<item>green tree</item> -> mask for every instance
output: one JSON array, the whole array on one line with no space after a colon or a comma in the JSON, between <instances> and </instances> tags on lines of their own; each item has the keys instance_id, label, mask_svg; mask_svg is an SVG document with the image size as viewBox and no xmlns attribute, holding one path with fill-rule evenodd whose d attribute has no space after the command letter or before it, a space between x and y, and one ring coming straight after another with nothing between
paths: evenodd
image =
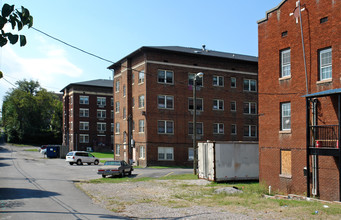
<instances>
[{"instance_id":1,"label":"green tree","mask_svg":"<svg viewBox=\"0 0 341 220\"><path fill-rule=\"evenodd\" d=\"M8 142L29 143L39 144L46 143L57 143L61 142L62 116L62 103L55 94L49 92L45 89L41 88L37 81L29 81L23 80L16 83L18 87L7 93L4 99L2 113L3 111L3 123Z\"/></svg>"}]
</instances>

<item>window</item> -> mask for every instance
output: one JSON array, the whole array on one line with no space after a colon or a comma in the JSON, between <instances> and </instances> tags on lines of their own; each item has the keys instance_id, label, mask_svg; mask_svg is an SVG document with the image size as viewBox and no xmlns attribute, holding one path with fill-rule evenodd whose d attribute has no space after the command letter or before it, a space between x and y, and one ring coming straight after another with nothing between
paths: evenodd
<instances>
[{"instance_id":1,"label":"window","mask_svg":"<svg viewBox=\"0 0 341 220\"><path fill-rule=\"evenodd\" d=\"M256 114L256 103L252 102L244 102L243 109L243 113L246 114Z\"/></svg>"},{"instance_id":2,"label":"window","mask_svg":"<svg viewBox=\"0 0 341 220\"><path fill-rule=\"evenodd\" d=\"M79 130L89 130L89 122L86 122L80 121Z\"/></svg>"},{"instance_id":3,"label":"window","mask_svg":"<svg viewBox=\"0 0 341 220\"><path fill-rule=\"evenodd\" d=\"M142 96L139 96L139 108L143 108L145 104L144 101L144 95L140 95Z\"/></svg>"},{"instance_id":4,"label":"window","mask_svg":"<svg viewBox=\"0 0 341 220\"><path fill-rule=\"evenodd\" d=\"M328 17L323 17L325 18L321 18L320 21L321 24L327 22L328 21Z\"/></svg>"},{"instance_id":5,"label":"window","mask_svg":"<svg viewBox=\"0 0 341 220\"><path fill-rule=\"evenodd\" d=\"M224 134L224 124L222 123L215 123L213 126L213 133L216 134Z\"/></svg>"},{"instance_id":6,"label":"window","mask_svg":"<svg viewBox=\"0 0 341 220\"><path fill-rule=\"evenodd\" d=\"M120 110L120 102L117 101L115 104L115 111L117 114Z\"/></svg>"},{"instance_id":7,"label":"window","mask_svg":"<svg viewBox=\"0 0 341 220\"><path fill-rule=\"evenodd\" d=\"M286 37L288 35L288 31L285 31L281 33L282 38L283 37Z\"/></svg>"},{"instance_id":8,"label":"window","mask_svg":"<svg viewBox=\"0 0 341 220\"><path fill-rule=\"evenodd\" d=\"M115 133L118 134L120 133L120 124L118 121L115 125Z\"/></svg>"},{"instance_id":9,"label":"window","mask_svg":"<svg viewBox=\"0 0 341 220\"><path fill-rule=\"evenodd\" d=\"M158 133L161 134L173 134L174 132L174 123L173 121L159 120L158 123Z\"/></svg>"},{"instance_id":10,"label":"window","mask_svg":"<svg viewBox=\"0 0 341 220\"><path fill-rule=\"evenodd\" d=\"M332 79L332 48L328 48L319 51L319 62L320 80Z\"/></svg>"},{"instance_id":11,"label":"window","mask_svg":"<svg viewBox=\"0 0 341 220\"><path fill-rule=\"evenodd\" d=\"M284 175L288 177L291 177L291 151L289 150L281 150L281 175Z\"/></svg>"},{"instance_id":12,"label":"window","mask_svg":"<svg viewBox=\"0 0 341 220\"><path fill-rule=\"evenodd\" d=\"M191 73L188 75L188 85L192 85L193 87L194 83L194 78L195 74ZM197 77L196 84L197 82L197 86L203 86L203 77Z\"/></svg>"},{"instance_id":13,"label":"window","mask_svg":"<svg viewBox=\"0 0 341 220\"><path fill-rule=\"evenodd\" d=\"M118 79L115 83L115 92L119 92L120 88L120 82Z\"/></svg>"},{"instance_id":14,"label":"window","mask_svg":"<svg viewBox=\"0 0 341 220\"><path fill-rule=\"evenodd\" d=\"M89 117L89 109L84 108L80 108L79 112L79 116L82 117Z\"/></svg>"},{"instance_id":15,"label":"window","mask_svg":"<svg viewBox=\"0 0 341 220\"><path fill-rule=\"evenodd\" d=\"M143 83L144 82L144 78L145 76L144 71L140 71L139 74L138 83Z\"/></svg>"},{"instance_id":16,"label":"window","mask_svg":"<svg viewBox=\"0 0 341 220\"><path fill-rule=\"evenodd\" d=\"M115 143L114 142L114 137L115 136L111 135L111 144Z\"/></svg>"},{"instance_id":17,"label":"window","mask_svg":"<svg viewBox=\"0 0 341 220\"><path fill-rule=\"evenodd\" d=\"M144 120L139 120L139 132L142 133L144 132Z\"/></svg>"},{"instance_id":18,"label":"window","mask_svg":"<svg viewBox=\"0 0 341 220\"><path fill-rule=\"evenodd\" d=\"M98 108L97 113L97 118L104 119L102 118L106 118L106 110L99 110Z\"/></svg>"},{"instance_id":19,"label":"window","mask_svg":"<svg viewBox=\"0 0 341 220\"><path fill-rule=\"evenodd\" d=\"M281 77L287 77L291 76L291 67L290 56L291 50L289 49L285 49L287 50L283 50L279 53L281 53Z\"/></svg>"},{"instance_id":20,"label":"window","mask_svg":"<svg viewBox=\"0 0 341 220\"><path fill-rule=\"evenodd\" d=\"M114 123L111 123L111 132L114 132Z\"/></svg>"},{"instance_id":21,"label":"window","mask_svg":"<svg viewBox=\"0 0 341 220\"><path fill-rule=\"evenodd\" d=\"M237 133L237 125L236 124L232 124L231 127L231 135L236 135Z\"/></svg>"},{"instance_id":22,"label":"window","mask_svg":"<svg viewBox=\"0 0 341 220\"><path fill-rule=\"evenodd\" d=\"M115 118L114 117L114 112L115 111L111 110L111 119Z\"/></svg>"},{"instance_id":23,"label":"window","mask_svg":"<svg viewBox=\"0 0 341 220\"><path fill-rule=\"evenodd\" d=\"M123 143L126 143L127 141L127 134L125 130L123 133Z\"/></svg>"},{"instance_id":24,"label":"window","mask_svg":"<svg viewBox=\"0 0 341 220\"><path fill-rule=\"evenodd\" d=\"M136 74L132 73L132 80L131 78L132 82L132 85L134 85L135 81L135 75Z\"/></svg>"},{"instance_id":25,"label":"window","mask_svg":"<svg viewBox=\"0 0 341 220\"><path fill-rule=\"evenodd\" d=\"M257 90L256 85L257 84L256 80L248 79L244 79L244 83L243 90L246 91L250 91L255 92Z\"/></svg>"},{"instance_id":26,"label":"window","mask_svg":"<svg viewBox=\"0 0 341 220\"><path fill-rule=\"evenodd\" d=\"M126 95L126 87L127 86L123 85L123 97L127 96Z\"/></svg>"},{"instance_id":27,"label":"window","mask_svg":"<svg viewBox=\"0 0 341 220\"><path fill-rule=\"evenodd\" d=\"M188 148L188 159L189 161L193 161L194 159L194 152L193 148Z\"/></svg>"},{"instance_id":28,"label":"window","mask_svg":"<svg viewBox=\"0 0 341 220\"><path fill-rule=\"evenodd\" d=\"M139 152L139 157L140 159L144 159L145 157L145 147L144 146L140 146L139 149L140 149Z\"/></svg>"},{"instance_id":29,"label":"window","mask_svg":"<svg viewBox=\"0 0 341 220\"><path fill-rule=\"evenodd\" d=\"M79 143L89 143L89 135L87 134L80 134L79 137Z\"/></svg>"},{"instance_id":30,"label":"window","mask_svg":"<svg viewBox=\"0 0 341 220\"><path fill-rule=\"evenodd\" d=\"M105 106L106 104L106 98L104 97L97 97L97 105L100 106Z\"/></svg>"},{"instance_id":31,"label":"window","mask_svg":"<svg viewBox=\"0 0 341 220\"><path fill-rule=\"evenodd\" d=\"M197 98L196 101L196 110L203 111L203 99L201 98ZM189 110L193 110L194 108L193 109L194 104L193 102L193 98L188 98L188 104L189 102L188 108Z\"/></svg>"},{"instance_id":32,"label":"window","mask_svg":"<svg viewBox=\"0 0 341 220\"><path fill-rule=\"evenodd\" d=\"M291 103L289 102L287 103L281 103L281 130L291 130Z\"/></svg>"},{"instance_id":33,"label":"window","mask_svg":"<svg viewBox=\"0 0 341 220\"><path fill-rule=\"evenodd\" d=\"M196 125L197 134L202 135L203 135L203 123L201 122L197 122ZM188 128L189 128L188 133L189 135L193 135L193 122L189 122L188 125L189 125Z\"/></svg>"},{"instance_id":34,"label":"window","mask_svg":"<svg viewBox=\"0 0 341 220\"><path fill-rule=\"evenodd\" d=\"M126 119L126 109L127 108L123 107L123 119Z\"/></svg>"},{"instance_id":35,"label":"window","mask_svg":"<svg viewBox=\"0 0 341 220\"><path fill-rule=\"evenodd\" d=\"M236 88L236 78L235 77L231 77L231 88Z\"/></svg>"},{"instance_id":36,"label":"window","mask_svg":"<svg viewBox=\"0 0 341 220\"><path fill-rule=\"evenodd\" d=\"M224 110L224 100L220 100L216 99L218 100L213 100L213 110Z\"/></svg>"},{"instance_id":37,"label":"window","mask_svg":"<svg viewBox=\"0 0 341 220\"><path fill-rule=\"evenodd\" d=\"M173 152L173 148L171 147L158 147L158 160L173 160L174 157Z\"/></svg>"},{"instance_id":38,"label":"window","mask_svg":"<svg viewBox=\"0 0 341 220\"><path fill-rule=\"evenodd\" d=\"M120 144L116 144L115 147L115 155L120 155Z\"/></svg>"},{"instance_id":39,"label":"window","mask_svg":"<svg viewBox=\"0 0 341 220\"><path fill-rule=\"evenodd\" d=\"M224 77L222 76L213 76L213 86L219 86L223 87L224 85Z\"/></svg>"},{"instance_id":40,"label":"window","mask_svg":"<svg viewBox=\"0 0 341 220\"><path fill-rule=\"evenodd\" d=\"M89 104L89 97L87 96L80 96L80 104Z\"/></svg>"},{"instance_id":41,"label":"window","mask_svg":"<svg viewBox=\"0 0 341 220\"><path fill-rule=\"evenodd\" d=\"M114 100L115 99L111 98L111 106L115 105L114 104Z\"/></svg>"},{"instance_id":42,"label":"window","mask_svg":"<svg viewBox=\"0 0 341 220\"><path fill-rule=\"evenodd\" d=\"M132 97L132 108L136 107L135 106L135 99L136 98Z\"/></svg>"},{"instance_id":43,"label":"window","mask_svg":"<svg viewBox=\"0 0 341 220\"><path fill-rule=\"evenodd\" d=\"M230 104L231 109L230 107L231 111L236 111L236 101L231 101Z\"/></svg>"},{"instance_id":44,"label":"window","mask_svg":"<svg viewBox=\"0 0 341 220\"><path fill-rule=\"evenodd\" d=\"M158 108L161 109L172 109L174 108L173 104L174 106L174 97L172 96L162 95L158 95Z\"/></svg>"},{"instance_id":45,"label":"window","mask_svg":"<svg viewBox=\"0 0 341 220\"><path fill-rule=\"evenodd\" d=\"M105 132L106 130L106 123L104 123L98 122L97 125L97 131L101 132Z\"/></svg>"},{"instance_id":46,"label":"window","mask_svg":"<svg viewBox=\"0 0 341 220\"><path fill-rule=\"evenodd\" d=\"M244 137L256 137L257 133L257 126L255 125L245 125L244 128Z\"/></svg>"},{"instance_id":47,"label":"window","mask_svg":"<svg viewBox=\"0 0 341 220\"><path fill-rule=\"evenodd\" d=\"M173 83L174 74L173 71L165 70L158 70L158 83L170 84L174 84Z\"/></svg>"}]
</instances>

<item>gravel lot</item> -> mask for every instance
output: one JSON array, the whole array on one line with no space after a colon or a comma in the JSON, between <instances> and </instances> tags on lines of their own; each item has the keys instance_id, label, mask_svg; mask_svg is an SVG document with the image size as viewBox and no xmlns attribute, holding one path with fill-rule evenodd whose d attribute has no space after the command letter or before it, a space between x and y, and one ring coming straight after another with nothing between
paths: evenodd
<instances>
[{"instance_id":1,"label":"gravel lot","mask_svg":"<svg viewBox=\"0 0 341 220\"><path fill-rule=\"evenodd\" d=\"M138 182L108 183L95 184L87 183L78 183L78 186L88 194L92 198L94 202L122 216L141 219L261 219L276 219L276 213L260 213L250 209L238 207L238 211L232 207L230 211L225 207L220 206L210 207L206 205L196 204L192 202L184 201L181 197L186 191L186 187L198 185L207 185L209 182L205 180L152 180L154 181Z\"/></svg>"}]
</instances>

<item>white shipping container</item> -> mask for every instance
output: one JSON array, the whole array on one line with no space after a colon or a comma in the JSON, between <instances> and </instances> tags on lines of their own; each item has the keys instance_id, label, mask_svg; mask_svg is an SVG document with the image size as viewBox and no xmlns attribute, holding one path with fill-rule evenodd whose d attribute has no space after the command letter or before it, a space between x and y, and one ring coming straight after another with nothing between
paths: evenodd
<instances>
[{"instance_id":1,"label":"white shipping container","mask_svg":"<svg viewBox=\"0 0 341 220\"><path fill-rule=\"evenodd\" d=\"M258 142L247 142L243 141L239 142L198 142L198 170L199 178L205 179L218 182L236 180L259 180L259 159Z\"/></svg>"}]
</instances>

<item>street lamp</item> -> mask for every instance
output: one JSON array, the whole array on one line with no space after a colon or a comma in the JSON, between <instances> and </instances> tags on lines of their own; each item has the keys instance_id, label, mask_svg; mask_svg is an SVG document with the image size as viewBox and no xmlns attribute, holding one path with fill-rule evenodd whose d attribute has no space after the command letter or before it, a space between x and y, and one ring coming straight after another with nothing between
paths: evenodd
<instances>
[{"instance_id":1,"label":"street lamp","mask_svg":"<svg viewBox=\"0 0 341 220\"><path fill-rule=\"evenodd\" d=\"M194 175L197 175L197 153L196 136L197 132L196 125L196 108L197 110L196 101L196 88L197 82L196 82L198 78L202 78L204 74L205 73L200 72L194 75L193 84L193 151L194 155L193 162Z\"/></svg>"}]
</instances>

